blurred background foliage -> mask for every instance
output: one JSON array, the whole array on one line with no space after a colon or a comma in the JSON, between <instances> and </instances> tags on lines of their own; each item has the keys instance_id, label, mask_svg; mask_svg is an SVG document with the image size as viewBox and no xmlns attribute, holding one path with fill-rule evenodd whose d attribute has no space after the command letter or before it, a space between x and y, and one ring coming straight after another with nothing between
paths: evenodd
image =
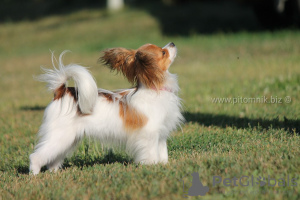
<instances>
[{"instance_id":1,"label":"blurred background foliage","mask_svg":"<svg viewBox=\"0 0 300 200\"><path fill-rule=\"evenodd\" d=\"M212 33L222 31L228 32L243 31L247 31L272 30L280 28L293 27L298 27L300 23L300 0L206 0L145 0L141 1L135 0L118 0L124 2L125 7L136 8L136 9L145 10L157 19L159 22L163 33L167 35L190 35L196 33ZM109 0L3 0L0 9L0 22L4 22L28 20L33 20L50 15L57 14L64 14L85 8L106 9Z\"/></svg>"}]
</instances>

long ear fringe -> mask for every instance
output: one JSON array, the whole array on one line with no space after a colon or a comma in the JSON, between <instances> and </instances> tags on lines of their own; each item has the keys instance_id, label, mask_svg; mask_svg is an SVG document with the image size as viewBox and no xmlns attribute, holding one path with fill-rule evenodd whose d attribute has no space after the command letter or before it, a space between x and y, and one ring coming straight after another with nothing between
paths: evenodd
<instances>
[{"instance_id":1,"label":"long ear fringe","mask_svg":"<svg viewBox=\"0 0 300 200\"><path fill-rule=\"evenodd\" d=\"M154 89L158 91L162 86L164 82L164 74L163 70L159 68L153 54L148 52L132 50L127 49L123 48L110 48L112 49L105 50L99 60L101 62L107 66L113 71L121 72L132 84L137 84L141 83L148 88Z\"/></svg>"},{"instance_id":2,"label":"long ear fringe","mask_svg":"<svg viewBox=\"0 0 300 200\"><path fill-rule=\"evenodd\" d=\"M152 54L148 53L149 52L138 51L136 54L136 67L137 79L147 87L158 91L162 86L165 80L164 79L164 72L158 67L155 59Z\"/></svg>"},{"instance_id":3,"label":"long ear fringe","mask_svg":"<svg viewBox=\"0 0 300 200\"><path fill-rule=\"evenodd\" d=\"M134 66L135 56L135 50L131 50L124 48L110 48L112 49L105 50L103 56L101 56L98 60L107 66L113 71L121 72L131 83L135 83L136 75Z\"/></svg>"}]
</instances>

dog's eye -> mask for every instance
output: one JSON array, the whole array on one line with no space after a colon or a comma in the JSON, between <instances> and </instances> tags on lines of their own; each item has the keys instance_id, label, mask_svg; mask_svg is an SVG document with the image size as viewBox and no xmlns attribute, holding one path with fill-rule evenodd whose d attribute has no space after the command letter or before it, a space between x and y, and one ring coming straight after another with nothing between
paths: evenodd
<instances>
[{"instance_id":1,"label":"dog's eye","mask_svg":"<svg viewBox=\"0 0 300 200\"><path fill-rule=\"evenodd\" d=\"M163 57L166 53L165 51L162 51L162 52Z\"/></svg>"}]
</instances>

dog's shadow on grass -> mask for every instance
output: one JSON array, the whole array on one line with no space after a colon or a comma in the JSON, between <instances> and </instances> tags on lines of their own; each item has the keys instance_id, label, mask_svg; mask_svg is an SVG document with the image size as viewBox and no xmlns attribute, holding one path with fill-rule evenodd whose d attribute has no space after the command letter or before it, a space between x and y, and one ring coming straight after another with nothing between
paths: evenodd
<instances>
[{"instance_id":1,"label":"dog's shadow on grass","mask_svg":"<svg viewBox=\"0 0 300 200\"><path fill-rule=\"evenodd\" d=\"M259 118L255 119L251 119L246 117L240 117L225 115L217 115L206 113L199 113L185 112L184 115L186 122L192 122L197 123L201 125L208 126L216 126L224 128L229 127L235 127L239 129L241 128L258 127L258 126L265 129L271 128L278 129L283 129L287 131L292 134L296 132L299 136L300 130L300 120L288 119L285 116L283 120L281 120L277 117L271 120Z\"/></svg>"},{"instance_id":2,"label":"dog's shadow on grass","mask_svg":"<svg viewBox=\"0 0 300 200\"><path fill-rule=\"evenodd\" d=\"M122 166L127 166L132 163L133 163L133 160L128 157L121 154L114 153L110 150L108 153L103 156L97 156L93 157L89 155L85 156L76 156L76 155L68 159L65 159L62 169L64 170L75 166L82 170L82 169L87 167L91 167L95 165L107 165L114 164L118 163L124 165ZM15 167L18 174L29 174L29 166L25 164L21 164ZM41 168L41 173L45 172L49 169L45 166Z\"/></svg>"},{"instance_id":3,"label":"dog's shadow on grass","mask_svg":"<svg viewBox=\"0 0 300 200\"><path fill-rule=\"evenodd\" d=\"M28 174L29 172L29 166L25 164L21 164L17 166L16 169L17 173L20 174Z\"/></svg>"},{"instance_id":4,"label":"dog's shadow on grass","mask_svg":"<svg viewBox=\"0 0 300 200\"><path fill-rule=\"evenodd\" d=\"M116 154L111 151L108 152L108 153L103 156L99 156L101 155L92 158L91 156L87 155L86 157L76 156L66 160L65 161L63 165L62 169L66 169L75 166L81 169L82 169L85 167L91 167L95 165L107 165L114 164L118 163L123 165L126 166L134 162L128 157L120 154Z\"/></svg>"},{"instance_id":5,"label":"dog's shadow on grass","mask_svg":"<svg viewBox=\"0 0 300 200\"><path fill-rule=\"evenodd\" d=\"M34 106L21 106L19 109L22 111L44 111L46 107L44 106L36 105Z\"/></svg>"}]
</instances>

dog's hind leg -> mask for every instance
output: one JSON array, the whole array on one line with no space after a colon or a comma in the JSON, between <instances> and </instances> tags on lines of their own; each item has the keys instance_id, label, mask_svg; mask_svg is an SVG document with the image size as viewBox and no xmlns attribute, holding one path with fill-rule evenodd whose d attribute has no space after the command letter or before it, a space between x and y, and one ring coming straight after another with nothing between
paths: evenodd
<instances>
[{"instance_id":1,"label":"dog's hind leg","mask_svg":"<svg viewBox=\"0 0 300 200\"><path fill-rule=\"evenodd\" d=\"M70 105L67 105L68 101L66 99L63 107L60 101L55 101L50 104L46 109L44 117L44 121L39 131L39 141L35 148L35 152L30 155L30 170L34 174L38 174L40 170L43 166L47 165L50 170L57 170L61 165L66 154L70 152L76 144L79 139L77 133L78 133L77 126L75 121L77 108L73 104L73 98Z\"/></svg>"},{"instance_id":2,"label":"dog's hind leg","mask_svg":"<svg viewBox=\"0 0 300 200\"><path fill-rule=\"evenodd\" d=\"M48 170L52 172L56 172L60 169L58 168L61 168L65 157L65 155L60 155L62 156L58 156L55 160L48 164L47 165Z\"/></svg>"},{"instance_id":3,"label":"dog's hind leg","mask_svg":"<svg viewBox=\"0 0 300 200\"><path fill-rule=\"evenodd\" d=\"M51 171L55 172L59 170L62 166L65 158L68 156L70 156L73 152L75 148L80 140L79 139L75 139L75 140L71 146L67 149L65 149L64 153L63 153L54 160L48 164L47 163L47 168Z\"/></svg>"},{"instance_id":4,"label":"dog's hind leg","mask_svg":"<svg viewBox=\"0 0 300 200\"><path fill-rule=\"evenodd\" d=\"M47 134L48 138L43 138L37 145L35 152L30 155L30 170L34 174L38 174L40 170L43 166L47 165L48 169L52 171L57 171L61 166L63 162L66 155L72 151L76 145L76 132L69 125L69 129L66 128L58 130L56 129L51 131Z\"/></svg>"}]
</instances>

